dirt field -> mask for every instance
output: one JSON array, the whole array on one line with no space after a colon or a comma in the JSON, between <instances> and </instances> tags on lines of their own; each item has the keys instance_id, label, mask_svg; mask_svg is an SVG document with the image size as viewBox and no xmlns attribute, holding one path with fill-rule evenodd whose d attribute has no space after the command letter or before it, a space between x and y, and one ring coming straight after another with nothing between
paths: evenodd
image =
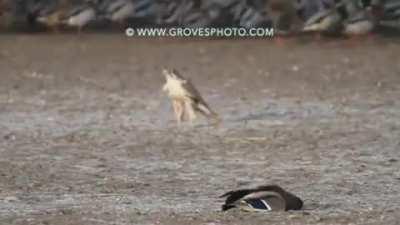
<instances>
[{"instance_id":1,"label":"dirt field","mask_svg":"<svg viewBox=\"0 0 400 225\"><path fill-rule=\"evenodd\" d=\"M19 35L10 34L0 36L0 188L0 224L83 224L168 224L172 225L265 224L400 224L400 101L400 42L390 38L377 37L360 41L334 40L313 41L306 39L288 40L281 46L270 40L190 40L130 39L118 34L46 34ZM222 126L216 129L208 126L206 120L200 120L193 125L176 126L169 101L160 90L164 80L160 69L165 66L177 68L194 82L212 106L223 118ZM223 200L217 197L230 189L253 187L261 184L279 184L305 200L305 210L298 212L255 214L235 211L219 212Z\"/></svg>"}]
</instances>

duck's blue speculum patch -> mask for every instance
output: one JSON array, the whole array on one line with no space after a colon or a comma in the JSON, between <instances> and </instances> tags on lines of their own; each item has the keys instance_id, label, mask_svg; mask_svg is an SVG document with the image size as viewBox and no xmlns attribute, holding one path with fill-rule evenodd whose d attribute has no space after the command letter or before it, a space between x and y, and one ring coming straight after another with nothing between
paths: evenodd
<instances>
[{"instance_id":1,"label":"duck's blue speculum patch","mask_svg":"<svg viewBox=\"0 0 400 225\"><path fill-rule=\"evenodd\" d=\"M269 206L267 202L261 199L248 199L244 201L249 205L249 207L256 209L260 209L264 210L271 211L271 206Z\"/></svg>"}]
</instances>

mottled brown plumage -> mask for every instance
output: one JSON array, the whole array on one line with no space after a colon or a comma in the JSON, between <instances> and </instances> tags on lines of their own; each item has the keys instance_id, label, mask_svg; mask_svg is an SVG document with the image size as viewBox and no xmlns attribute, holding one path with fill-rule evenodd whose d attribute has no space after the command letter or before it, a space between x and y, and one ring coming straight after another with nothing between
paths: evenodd
<instances>
[{"instance_id":1,"label":"mottled brown plumage","mask_svg":"<svg viewBox=\"0 0 400 225\"><path fill-rule=\"evenodd\" d=\"M189 79L184 78L177 70L170 70L164 69L163 73L166 79L166 83L163 87L163 91L167 92L168 96L171 98L176 117L178 124L184 121L191 121L191 122L197 118L197 112L203 115L207 118L213 119L217 123L219 122L219 118L217 114L213 111L205 101L198 91L194 86Z\"/></svg>"}]
</instances>

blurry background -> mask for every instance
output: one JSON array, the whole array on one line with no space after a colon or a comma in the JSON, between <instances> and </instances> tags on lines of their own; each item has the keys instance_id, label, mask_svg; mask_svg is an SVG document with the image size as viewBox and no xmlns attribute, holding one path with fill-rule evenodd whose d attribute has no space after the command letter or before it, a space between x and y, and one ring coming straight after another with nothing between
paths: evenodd
<instances>
[{"instance_id":1,"label":"blurry background","mask_svg":"<svg viewBox=\"0 0 400 225\"><path fill-rule=\"evenodd\" d=\"M392 0L348 0L344 1L334 0L0 0L1 25L3 29L19 27L23 30L45 30L49 29L56 30L72 27L80 30L85 27L119 28L129 26L172 26L195 27L206 27L231 26L248 28L253 27L273 27L283 33L307 31L320 31L331 33L340 33L349 26L358 33L368 33L378 25L394 27L399 27L400 1Z\"/></svg>"}]
</instances>

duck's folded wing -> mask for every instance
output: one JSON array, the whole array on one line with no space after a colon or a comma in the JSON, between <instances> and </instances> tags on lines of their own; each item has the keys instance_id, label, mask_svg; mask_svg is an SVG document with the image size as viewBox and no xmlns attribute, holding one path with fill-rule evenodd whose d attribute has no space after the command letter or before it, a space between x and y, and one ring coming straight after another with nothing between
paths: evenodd
<instances>
[{"instance_id":1,"label":"duck's folded wing","mask_svg":"<svg viewBox=\"0 0 400 225\"><path fill-rule=\"evenodd\" d=\"M292 193L285 190L279 186L275 185L263 185L265 186L260 186L256 189L271 192L279 193L279 195L285 199L286 205L286 210L299 210L301 209L303 205L303 201L297 196Z\"/></svg>"},{"instance_id":2,"label":"duck's folded wing","mask_svg":"<svg viewBox=\"0 0 400 225\"><path fill-rule=\"evenodd\" d=\"M252 192L248 189L243 189L241 190L231 191L224 194L220 196L220 198L225 197L227 197L225 203L225 204L229 204L233 203L241 198L242 198Z\"/></svg>"},{"instance_id":3,"label":"duck's folded wing","mask_svg":"<svg viewBox=\"0 0 400 225\"><path fill-rule=\"evenodd\" d=\"M286 207L286 202L285 200L279 193L270 191L263 191L261 192L256 192L245 196L241 202L242 208L246 210L246 209L252 211L259 211L263 210L268 211L285 211Z\"/></svg>"}]
</instances>

